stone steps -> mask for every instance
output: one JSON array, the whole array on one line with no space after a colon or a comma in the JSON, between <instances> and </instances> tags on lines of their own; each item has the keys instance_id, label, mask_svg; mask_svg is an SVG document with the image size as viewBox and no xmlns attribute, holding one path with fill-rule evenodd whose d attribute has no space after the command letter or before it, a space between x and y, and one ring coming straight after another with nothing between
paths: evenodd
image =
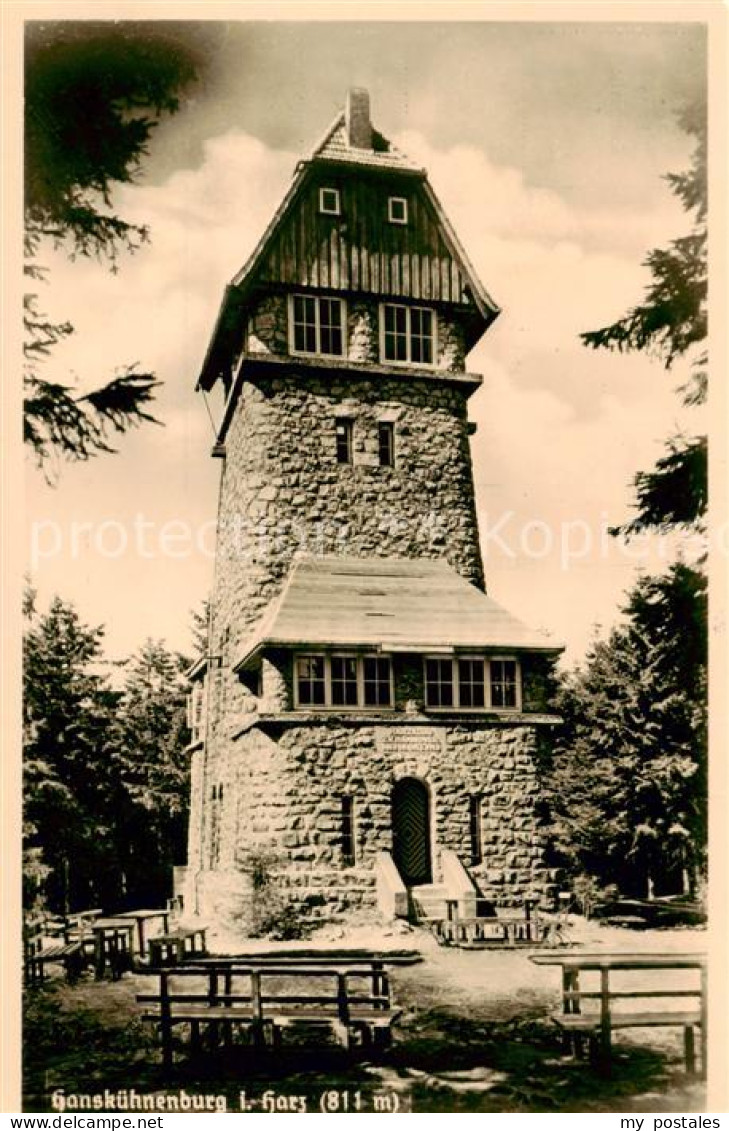
<instances>
[{"instance_id":1,"label":"stone steps","mask_svg":"<svg viewBox=\"0 0 729 1131\"><path fill-rule=\"evenodd\" d=\"M410 888L410 898L413 909L418 919L447 918L447 905L448 893L444 885L438 884L425 884Z\"/></svg>"}]
</instances>

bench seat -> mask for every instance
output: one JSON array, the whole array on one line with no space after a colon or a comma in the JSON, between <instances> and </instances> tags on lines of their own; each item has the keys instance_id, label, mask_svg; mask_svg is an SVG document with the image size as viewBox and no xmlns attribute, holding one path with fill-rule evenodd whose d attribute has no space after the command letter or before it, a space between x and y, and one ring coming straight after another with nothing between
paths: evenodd
<instances>
[{"instance_id":1,"label":"bench seat","mask_svg":"<svg viewBox=\"0 0 729 1131\"><path fill-rule=\"evenodd\" d=\"M610 1012L610 1028L692 1026L701 1024L701 1010L692 1011L674 1011ZM601 1018L599 1014L568 1014L558 1013L553 1015L553 1020L566 1031L585 1032L599 1029L601 1025Z\"/></svg>"},{"instance_id":2,"label":"bench seat","mask_svg":"<svg viewBox=\"0 0 729 1131\"><path fill-rule=\"evenodd\" d=\"M26 953L25 962L26 980L32 984L45 978L45 965L55 963L62 964L65 968L67 980L71 980L78 974L83 963L83 948L80 942L60 943L43 946L37 950Z\"/></svg>"}]
</instances>

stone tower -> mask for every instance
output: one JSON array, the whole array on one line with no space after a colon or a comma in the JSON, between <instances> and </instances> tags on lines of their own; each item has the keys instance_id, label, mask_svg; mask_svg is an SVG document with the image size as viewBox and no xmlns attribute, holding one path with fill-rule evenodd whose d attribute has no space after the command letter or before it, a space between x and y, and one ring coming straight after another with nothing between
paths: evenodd
<instances>
[{"instance_id":1,"label":"stone tower","mask_svg":"<svg viewBox=\"0 0 729 1131\"><path fill-rule=\"evenodd\" d=\"M543 845L535 814L538 784L535 754L553 718L545 713L544 686L552 658L558 651L486 596L475 509L469 441L468 401L482 380L465 369L465 357L499 312L470 265L422 170L394 148L371 124L367 91L356 90L309 158L299 163L291 186L251 257L228 286L199 380L199 388L225 387L225 409L213 455L222 460L216 565L208 653L192 668L192 790L186 901L189 908L244 926L249 897L245 859L253 848L274 856L280 884L301 912L332 914L377 900L385 913L402 913L412 892L470 891L506 904L544 886Z\"/></svg>"}]
</instances>

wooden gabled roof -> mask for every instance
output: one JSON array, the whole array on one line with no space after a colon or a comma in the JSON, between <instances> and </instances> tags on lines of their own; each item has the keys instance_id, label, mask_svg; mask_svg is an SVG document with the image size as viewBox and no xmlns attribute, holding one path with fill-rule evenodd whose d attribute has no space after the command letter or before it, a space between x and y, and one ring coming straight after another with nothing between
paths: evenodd
<instances>
[{"instance_id":1,"label":"wooden gabled roof","mask_svg":"<svg viewBox=\"0 0 729 1131\"><path fill-rule=\"evenodd\" d=\"M369 147L348 145L344 114L339 114L306 160L298 163L292 183L251 255L227 288L197 386L208 390L229 369L239 343L241 322L251 296L268 288L310 288L450 304L461 308L469 350L499 313L499 308L484 288L426 177L426 173L374 129ZM318 189L325 184L339 188L342 201L342 216L321 215L318 206ZM410 215L408 225L387 224L384 219L388 194L407 197Z\"/></svg>"},{"instance_id":2,"label":"wooden gabled roof","mask_svg":"<svg viewBox=\"0 0 729 1131\"><path fill-rule=\"evenodd\" d=\"M265 646L296 647L354 647L393 652L451 652L456 649L535 651L557 655L563 647L534 631L462 577L446 561L373 558L322 557L301 559L293 566L279 600L275 602L237 659L236 668L246 667Z\"/></svg>"}]
</instances>

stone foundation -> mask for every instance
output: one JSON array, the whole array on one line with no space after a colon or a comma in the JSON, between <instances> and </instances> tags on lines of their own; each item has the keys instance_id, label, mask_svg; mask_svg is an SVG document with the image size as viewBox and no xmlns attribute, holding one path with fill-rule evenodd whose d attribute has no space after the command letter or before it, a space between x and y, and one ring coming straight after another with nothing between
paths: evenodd
<instances>
[{"instance_id":1,"label":"stone foundation","mask_svg":"<svg viewBox=\"0 0 729 1131\"><path fill-rule=\"evenodd\" d=\"M416 777L426 784L430 793L431 844L434 880L439 878L441 850L453 849L467 867L471 864L470 798L481 797L482 860L469 869L483 896L503 906L519 904L527 893L545 892L548 876L543 860L545 841L534 806L539 796L539 734L537 726L476 723L453 726L378 723L347 725L333 718L330 722L283 727L277 735L255 727L227 744L216 760L215 791L218 801L207 800L199 870L191 879L201 914L244 929L251 893L244 865L249 851L257 848L277 854L276 887L305 916L332 918L375 903L374 866L377 852L393 850L391 800L393 785L403 777ZM353 797L356 815L356 856L354 866L346 867L342 860L341 797Z\"/></svg>"}]
</instances>

